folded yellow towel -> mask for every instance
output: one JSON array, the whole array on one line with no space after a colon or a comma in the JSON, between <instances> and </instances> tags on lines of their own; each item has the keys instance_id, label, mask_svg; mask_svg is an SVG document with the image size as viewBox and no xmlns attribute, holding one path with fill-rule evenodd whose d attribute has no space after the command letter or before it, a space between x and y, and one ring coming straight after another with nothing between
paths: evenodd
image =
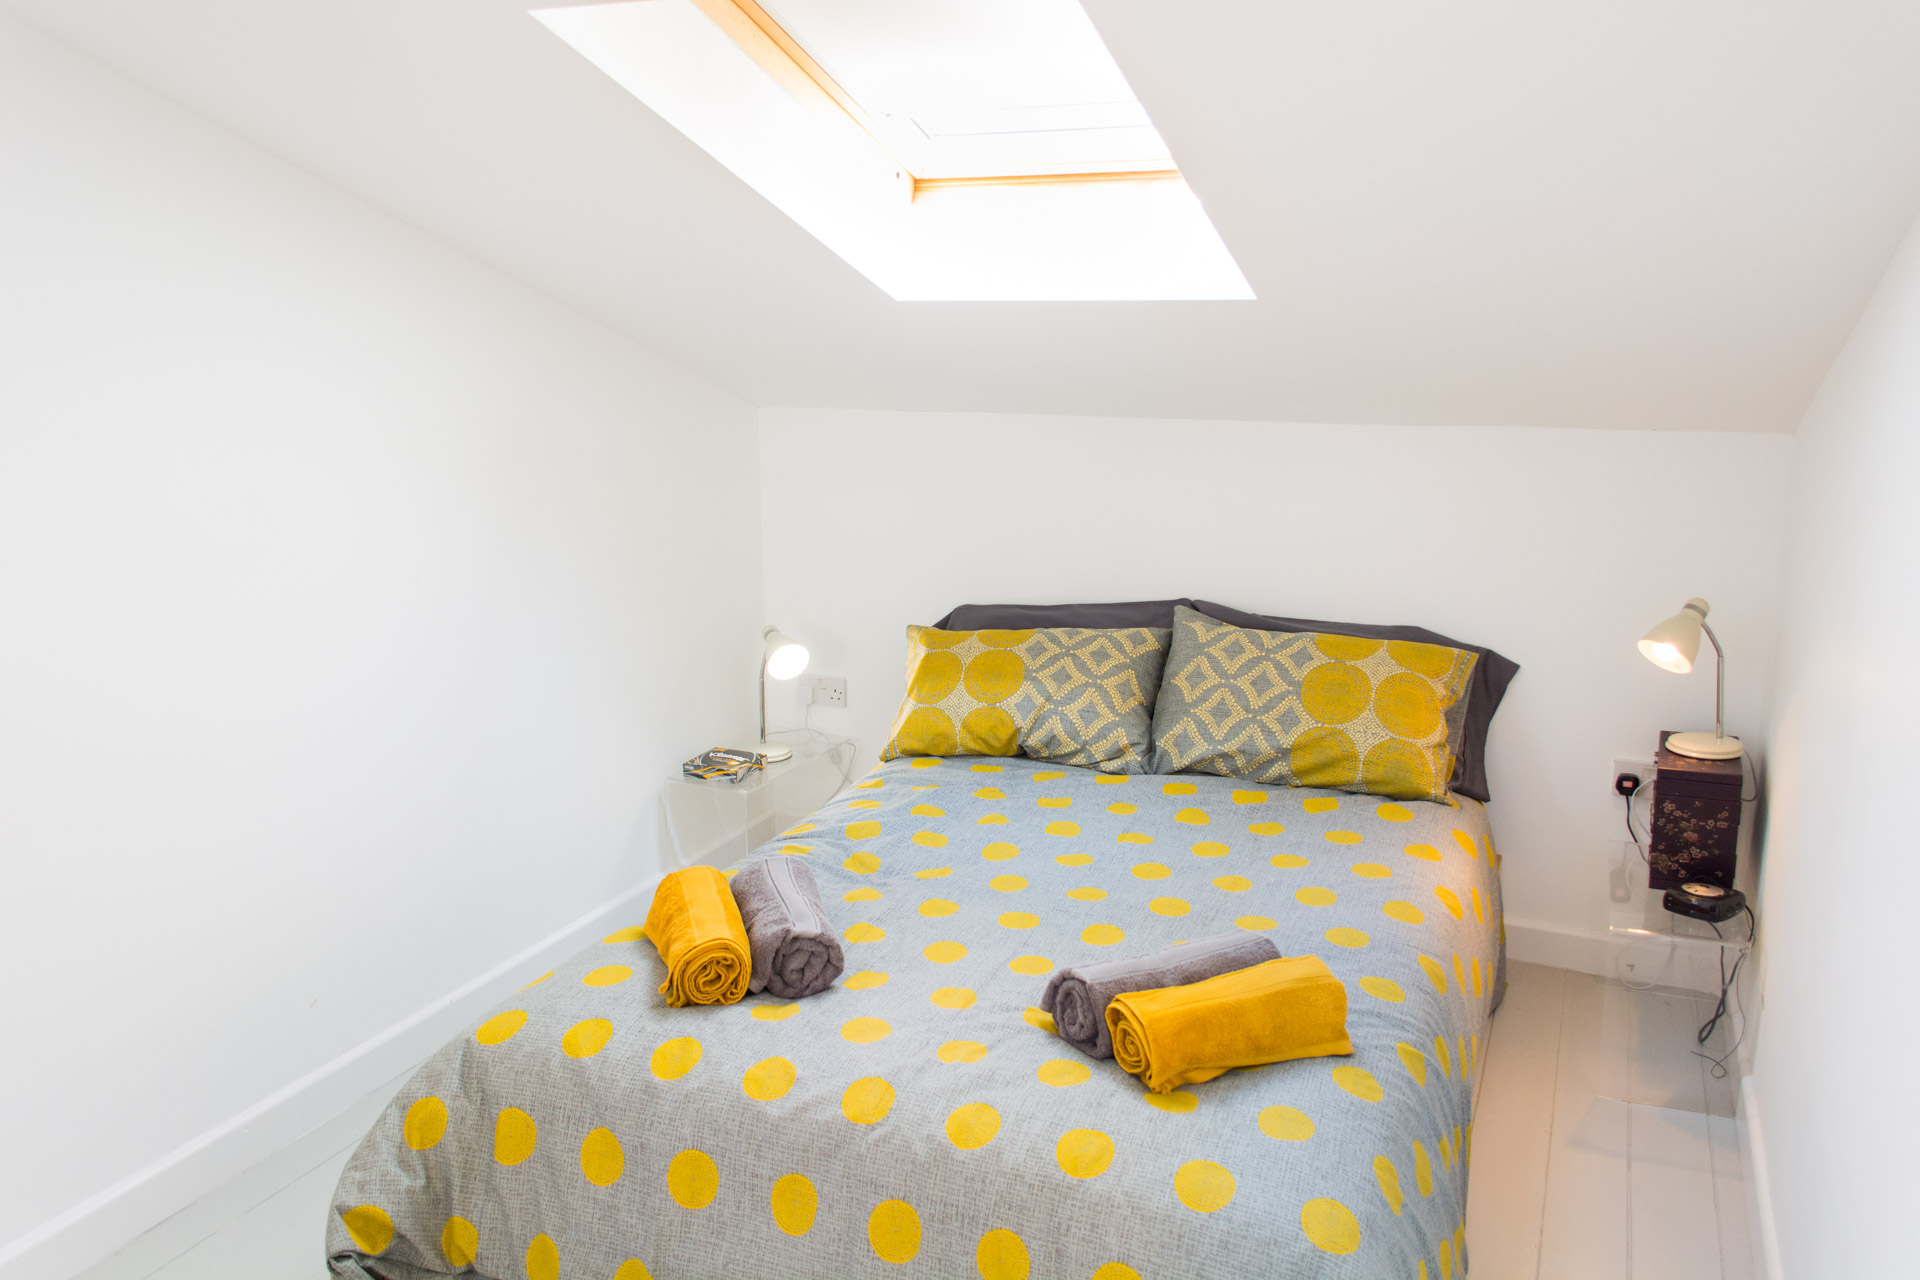
<instances>
[{"instance_id":1,"label":"folded yellow towel","mask_svg":"<svg viewBox=\"0 0 1920 1280\"><path fill-rule=\"evenodd\" d=\"M1345 1027L1347 1004L1345 988L1317 956L1277 959L1187 985L1117 994L1104 1011L1116 1061L1156 1093L1167 1093L1180 1084L1208 1081L1233 1068L1325 1055L1347 1055L1354 1052Z\"/></svg>"},{"instance_id":2,"label":"folded yellow towel","mask_svg":"<svg viewBox=\"0 0 1920 1280\"><path fill-rule=\"evenodd\" d=\"M667 980L659 989L671 1007L737 1003L747 993L751 974L749 942L740 913L725 877L711 866L695 866L670 873L658 888L645 924L646 935L658 950L668 970Z\"/></svg>"}]
</instances>

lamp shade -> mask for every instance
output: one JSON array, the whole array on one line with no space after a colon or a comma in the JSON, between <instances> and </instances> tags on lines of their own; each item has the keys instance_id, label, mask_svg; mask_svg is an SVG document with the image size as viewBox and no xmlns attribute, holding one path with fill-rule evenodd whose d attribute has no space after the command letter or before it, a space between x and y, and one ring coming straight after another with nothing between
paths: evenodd
<instances>
[{"instance_id":1,"label":"lamp shade","mask_svg":"<svg viewBox=\"0 0 1920 1280\"><path fill-rule=\"evenodd\" d=\"M766 674L776 680L789 680L803 673L811 659L806 647L769 624L765 629L764 669Z\"/></svg>"},{"instance_id":2,"label":"lamp shade","mask_svg":"<svg viewBox=\"0 0 1920 1280\"><path fill-rule=\"evenodd\" d=\"M1691 672L1699 647L1702 627L1709 610L1708 602L1699 598L1689 600L1680 612L1656 624L1638 643L1639 651L1653 664L1667 671L1682 674Z\"/></svg>"}]
</instances>

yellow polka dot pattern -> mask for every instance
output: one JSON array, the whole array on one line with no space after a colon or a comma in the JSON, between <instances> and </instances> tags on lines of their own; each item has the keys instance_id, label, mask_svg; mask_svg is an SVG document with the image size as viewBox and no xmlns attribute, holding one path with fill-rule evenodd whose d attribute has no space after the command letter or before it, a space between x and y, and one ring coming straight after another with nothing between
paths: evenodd
<instances>
[{"instance_id":1,"label":"yellow polka dot pattern","mask_svg":"<svg viewBox=\"0 0 1920 1280\"><path fill-rule=\"evenodd\" d=\"M988 1051L986 1046L977 1042L956 1040L943 1044L936 1053L940 1062L949 1064L978 1062L986 1056Z\"/></svg>"},{"instance_id":2,"label":"yellow polka dot pattern","mask_svg":"<svg viewBox=\"0 0 1920 1280\"><path fill-rule=\"evenodd\" d=\"M498 1014L484 1022L475 1033L475 1040L482 1045L491 1046L503 1043L518 1033L528 1019L524 1010L515 1009Z\"/></svg>"},{"instance_id":3,"label":"yellow polka dot pattern","mask_svg":"<svg viewBox=\"0 0 1920 1280\"><path fill-rule=\"evenodd\" d=\"M1155 714L1155 770L1221 773L1251 781L1368 793L1396 800L1440 799L1446 796L1477 654L1444 646L1313 633L1271 632L1239 628L1178 606L1173 643Z\"/></svg>"},{"instance_id":4,"label":"yellow polka dot pattern","mask_svg":"<svg viewBox=\"0 0 1920 1280\"><path fill-rule=\"evenodd\" d=\"M658 1079L670 1081L682 1078L698 1064L704 1051L699 1041L690 1037L678 1037L665 1042L656 1048L651 1057L650 1070Z\"/></svg>"},{"instance_id":5,"label":"yellow polka dot pattern","mask_svg":"<svg viewBox=\"0 0 1920 1280\"><path fill-rule=\"evenodd\" d=\"M1352 1211L1340 1202L1325 1198L1317 1198L1307 1202L1301 1212L1301 1230L1316 1247L1333 1254L1349 1254L1359 1250L1362 1238L1360 1224Z\"/></svg>"},{"instance_id":6,"label":"yellow polka dot pattern","mask_svg":"<svg viewBox=\"0 0 1920 1280\"><path fill-rule=\"evenodd\" d=\"M791 1088L797 1077L797 1069L794 1063L783 1057L769 1057L749 1068L742 1079L742 1089L749 1097L759 1101L772 1101L783 1097Z\"/></svg>"},{"instance_id":7,"label":"yellow polka dot pattern","mask_svg":"<svg viewBox=\"0 0 1920 1280\"><path fill-rule=\"evenodd\" d=\"M632 969L624 965L609 965L595 969L582 979L587 986L609 986L624 982L632 977Z\"/></svg>"},{"instance_id":8,"label":"yellow polka dot pattern","mask_svg":"<svg viewBox=\"0 0 1920 1280\"><path fill-rule=\"evenodd\" d=\"M1314 1135L1317 1126L1305 1112L1293 1107L1284 1105L1273 1105L1262 1110L1258 1117L1258 1128L1267 1136L1279 1141L1304 1142Z\"/></svg>"},{"instance_id":9,"label":"yellow polka dot pattern","mask_svg":"<svg viewBox=\"0 0 1920 1280\"><path fill-rule=\"evenodd\" d=\"M1182 1164L1174 1175L1175 1193L1182 1204L1198 1213L1212 1213L1224 1208L1233 1201L1237 1188L1236 1181L1230 1171L1213 1160L1197 1159Z\"/></svg>"},{"instance_id":10,"label":"yellow polka dot pattern","mask_svg":"<svg viewBox=\"0 0 1920 1280\"><path fill-rule=\"evenodd\" d=\"M496 1120L494 1143L494 1159L502 1165L513 1166L522 1163L532 1155L537 1142L538 1130L533 1118L524 1111L514 1107L507 1107L499 1112Z\"/></svg>"},{"instance_id":11,"label":"yellow polka dot pattern","mask_svg":"<svg viewBox=\"0 0 1920 1280\"><path fill-rule=\"evenodd\" d=\"M1115 1152L1113 1140L1105 1132L1089 1129L1073 1129L1062 1135L1056 1145L1056 1160L1061 1170L1071 1177L1083 1180L1095 1178L1106 1171L1113 1161Z\"/></svg>"},{"instance_id":12,"label":"yellow polka dot pattern","mask_svg":"<svg viewBox=\"0 0 1920 1280\"><path fill-rule=\"evenodd\" d=\"M618 1181L624 1170L624 1149L610 1129L599 1127L589 1132L581 1144L580 1162L583 1175L589 1183L597 1187L607 1187Z\"/></svg>"},{"instance_id":13,"label":"yellow polka dot pattern","mask_svg":"<svg viewBox=\"0 0 1920 1280\"><path fill-rule=\"evenodd\" d=\"M969 756L1026 757L1124 774L1145 772L1151 734L1152 700L1166 656L1166 633L1144 628L1108 630L1067 629L952 631L910 626L905 695L880 758Z\"/></svg>"},{"instance_id":14,"label":"yellow polka dot pattern","mask_svg":"<svg viewBox=\"0 0 1920 1280\"><path fill-rule=\"evenodd\" d=\"M385 1210L376 1205L368 1204L349 1209L342 1214L343 1223L355 1247L368 1254L377 1256L385 1251L391 1243L395 1232L394 1224Z\"/></svg>"},{"instance_id":15,"label":"yellow polka dot pattern","mask_svg":"<svg viewBox=\"0 0 1920 1280\"><path fill-rule=\"evenodd\" d=\"M1091 1077L1091 1069L1086 1062L1072 1059L1055 1059L1042 1064L1036 1072L1038 1079L1045 1084L1057 1087L1067 1087L1087 1082Z\"/></svg>"},{"instance_id":16,"label":"yellow polka dot pattern","mask_svg":"<svg viewBox=\"0 0 1920 1280\"><path fill-rule=\"evenodd\" d=\"M895 1091L887 1081L878 1077L864 1077L848 1086L842 1098L842 1112L848 1120L859 1125L877 1124L887 1116L895 1099Z\"/></svg>"},{"instance_id":17,"label":"yellow polka dot pattern","mask_svg":"<svg viewBox=\"0 0 1920 1280\"><path fill-rule=\"evenodd\" d=\"M720 1136L651 1144L647 1116L727 1104L751 1108L769 1133L819 1114L876 1169L931 1136L948 1161L1036 1157L1035 1171L1063 1186L1159 1179L1160 1193L1133 1206L1141 1231L1115 1224L1112 1257L1076 1257L1066 1274L1125 1280L1168 1270L1146 1231L1244 1230L1254 1212L1312 1253L1380 1255L1375 1233L1428 1232L1440 1206L1449 1243L1421 1234L1424 1275L1456 1268L1458 1202L1472 1134L1463 1103L1477 1074L1501 925L1492 855L1474 804L1367 803L1289 790L1251 791L1219 779L1131 779L1143 806L1098 804L1090 792L1130 780L1000 765L1006 841L973 835L982 805L937 757L889 765L852 795L880 796L869 809L829 808L810 823L819 844L766 849L811 859L827 900L872 904L841 933L871 967L850 966L833 992L801 1003L762 996L667 1027L648 1011L650 947L636 928L617 929L466 1037L466 1067L490 1083L481 1112L461 1077L437 1076L394 1107L392 1151L429 1165L474 1147L496 1177L531 1187L571 1178L572 1196L653 1194L666 1213L760 1214L764 1239L807 1239L815 1261L857 1248L893 1265L969 1257L978 1275L1033 1278L1044 1264L1031 1243L1040 1221L1017 1210L955 1222L912 1177L849 1195L842 1175L793 1146L748 1170ZM1238 1093L1207 1083L1140 1097L1146 1106L1114 1112L1106 1065L1060 1049L1052 1017L1030 1004L1055 967L1155 949L1233 927L1271 934L1284 953L1318 953L1346 983L1356 1054L1248 1070ZM498 1225L442 1200L425 1221L405 1204L343 1183L334 1243L376 1258L405 1233L454 1269L483 1266L481 1229L510 1233L504 1267L531 1280L557 1280L574 1239L565 1215ZM565 1074L647 1068L608 1100L562 1102L512 1084L543 1053ZM643 1280L688 1269L670 1246L628 1245L639 1253L613 1269L616 1280ZM1315 1173L1279 1204L1257 1161L1280 1157ZM1402 1039L1362 1031L1438 1012L1448 1020Z\"/></svg>"},{"instance_id":18,"label":"yellow polka dot pattern","mask_svg":"<svg viewBox=\"0 0 1920 1280\"><path fill-rule=\"evenodd\" d=\"M572 1058L589 1058L599 1053L611 1038L613 1031L612 1023L603 1017L582 1021L569 1028L562 1038L561 1046L563 1053Z\"/></svg>"},{"instance_id":19,"label":"yellow polka dot pattern","mask_svg":"<svg viewBox=\"0 0 1920 1280\"><path fill-rule=\"evenodd\" d=\"M982 1280L1028 1280L1031 1273L1031 1262L1025 1245L1018 1235L1004 1228L996 1228L983 1234L976 1249L975 1262L976 1269Z\"/></svg>"},{"instance_id":20,"label":"yellow polka dot pattern","mask_svg":"<svg viewBox=\"0 0 1920 1280\"><path fill-rule=\"evenodd\" d=\"M954 1146L962 1150L973 1150L985 1146L997 1136L1001 1126L1001 1120L997 1110L984 1103L975 1102L961 1105L949 1115L945 1127L946 1134Z\"/></svg>"},{"instance_id":21,"label":"yellow polka dot pattern","mask_svg":"<svg viewBox=\"0 0 1920 1280\"><path fill-rule=\"evenodd\" d=\"M417 1151L430 1150L440 1142L445 1134L448 1122L448 1112L444 1101L434 1095L419 1099L409 1106L403 1121L403 1139L410 1148Z\"/></svg>"},{"instance_id":22,"label":"yellow polka dot pattern","mask_svg":"<svg viewBox=\"0 0 1920 1280\"><path fill-rule=\"evenodd\" d=\"M474 1263L478 1250L478 1230L475 1224L464 1217L453 1215L448 1218L443 1227L440 1238L441 1251L448 1264L457 1269L470 1266Z\"/></svg>"},{"instance_id":23,"label":"yellow polka dot pattern","mask_svg":"<svg viewBox=\"0 0 1920 1280\"><path fill-rule=\"evenodd\" d=\"M918 1214L909 1203L891 1198L874 1207L868 1221L868 1241L875 1255L883 1261L896 1264L907 1263L917 1256L921 1245L921 1224Z\"/></svg>"},{"instance_id":24,"label":"yellow polka dot pattern","mask_svg":"<svg viewBox=\"0 0 1920 1280\"><path fill-rule=\"evenodd\" d=\"M772 1215L779 1230L790 1236L803 1237L812 1229L818 1210L818 1195L814 1184L802 1174L790 1173L775 1180L770 1197Z\"/></svg>"},{"instance_id":25,"label":"yellow polka dot pattern","mask_svg":"<svg viewBox=\"0 0 1920 1280\"><path fill-rule=\"evenodd\" d=\"M719 1172L715 1161L708 1153L695 1149L687 1149L676 1154L669 1163L667 1171L667 1184L669 1193L676 1204L685 1209L699 1210L708 1207L716 1198L719 1188Z\"/></svg>"}]
</instances>

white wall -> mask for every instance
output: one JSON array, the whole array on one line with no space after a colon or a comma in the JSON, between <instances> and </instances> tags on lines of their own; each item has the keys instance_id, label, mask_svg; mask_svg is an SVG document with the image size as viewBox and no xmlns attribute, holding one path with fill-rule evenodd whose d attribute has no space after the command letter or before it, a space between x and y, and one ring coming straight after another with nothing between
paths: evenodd
<instances>
[{"instance_id":1,"label":"white wall","mask_svg":"<svg viewBox=\"0 0 1920 1280\"><path fill-rule=\"evenodd\" d=\"M651 795L689 751L747 731L760 614L756 450L751 409L638 347L0 18L0 710L0 1264L31 1233L196 1140L644 880L655 866ZM683 553L679 539L722 518L746 550L714 559ZM113 1228L80 1222L68 1236L111 1248Z\"/></svg>"},{"instance_id":2,"label":"white wall","mask_svg":"<svg viewBox=\"0 0 1920 1280\"><path fill-rule=\"evenodd\" d=\"M1714 603L1713 623L1729 649L1728 731L1757 736L1772 647L1790 437L1764 434L1625 433L1576 430L1354 427L1122 419L763 410L760 418L768 616L813 646L815 671L850 677L849 708L814 711L814 723L857 735L865 764L876 755L901 694L906 624L931 622L959 603L1130 600L1192 595L1256 611L1337 620L1416 624L1494 648L1523 665L1495 719L1490 742L1492 814L1504 864L1509 926L1541 926L1515 952L1558 930L1604 930L1607 858L1619 857L1623 807L1608 785L1614 755L1650 756L1660 730L1711 726L1712 671L1676 678L1644 662L1633 642L1695 593ZM1685 536L1685 516L1705 509L1725 524L1713 540ZM800 714L788 693L775 720Z\"/></svg>"},{"instance_id":3,"label":"white wall","mask_svg":"<svg viewBox=\"0 0 1920 1280\"><path fill-rule=\"evenodd\" d=\"M1915 780L1920 777L1920 674L1912 653L1920 627L1920 502L1920 229L1911 232L1797 432L1791 557L1770 729L1769 824L1763 885L1765 1035L1758 1046L1749 1103L1756 1103L1783 1274L1802 1280L1913 1274L1914 1251L1907 1226L1920 1185L1920 1113L1911 1096L1911 1067L1920 1048L1914 1015L1910 905L1920 893L1920 865L1913 825Z\"/></svg>"}]
</instances>

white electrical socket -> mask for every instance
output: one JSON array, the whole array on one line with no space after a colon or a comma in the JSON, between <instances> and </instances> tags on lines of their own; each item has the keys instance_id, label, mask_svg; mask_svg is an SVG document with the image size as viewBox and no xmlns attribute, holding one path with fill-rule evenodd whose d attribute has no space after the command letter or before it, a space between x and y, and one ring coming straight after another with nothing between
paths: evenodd
<instances>
[{"instance_id":1,"label":"white electrical socket","mask_svg":"<svg viewBox=\"0 0 1920 1280\"><path fill-rule=\"evenodd\" d=\"M811 699L814 705L830 707L843 708L847 707L847 680L843 677L813 675L807 678Z\"/></svg>"}]
</instances>

